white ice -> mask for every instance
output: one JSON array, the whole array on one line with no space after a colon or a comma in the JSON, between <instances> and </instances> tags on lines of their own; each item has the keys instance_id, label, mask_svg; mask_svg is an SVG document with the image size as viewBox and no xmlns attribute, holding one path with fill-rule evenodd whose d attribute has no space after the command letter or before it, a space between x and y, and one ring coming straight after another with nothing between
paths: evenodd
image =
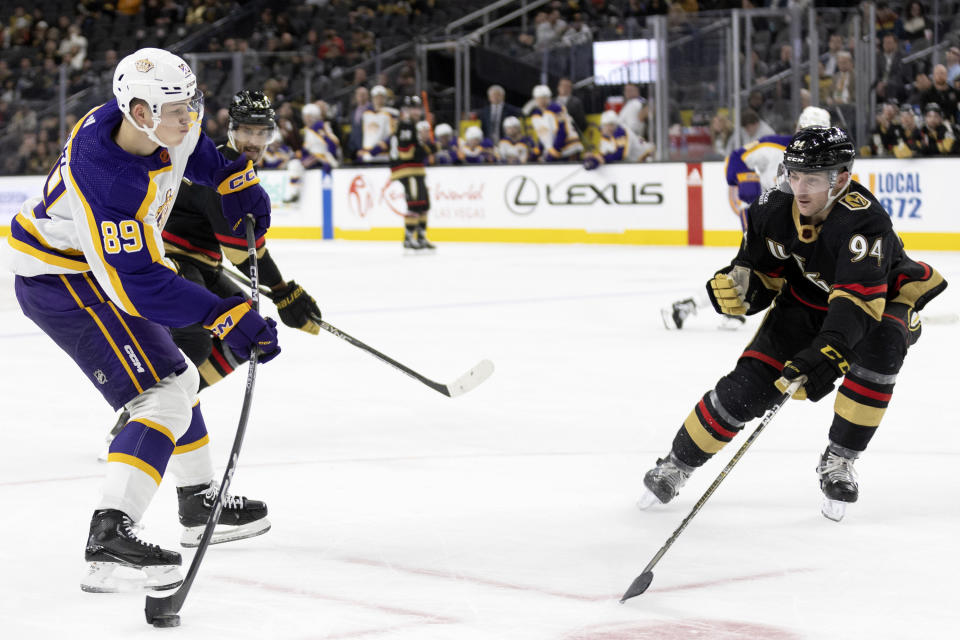
<instances>
[{"instance_id":1,"label":"white ice","mask_svg":"<svg viewBox=\"0 0 960 640\"><path fill-rule=\"evenodd\" d=\"M268 502L274 529L262 537L210 548L176 630L157 630L145 624L142 594L94 595L80 592L85 537L104 467L95 460L114 415L70 360L18 312L9 275L0 275L0 387L4 405L0 454L0 568L0 638L79 638L477 639L904 639L957 637L960 504L959 364L960 254L916 252L955 284L929 306L929 321L906 362L889 411L867 453L858 462L862 496L839 525L823 518L814 466L826 442L833 402L787 404L659 564L649 591L621 606L617 599L698 500L745 436L697 473L674 503L644 513L634 509L644 471L665 451L693 404L732 366L758 321L737 332L718 331L719 318L704 313L681 332L665 332L657 310L675 298L699 291L712 269L729 261L732 249L441 244L436 256L402 258L399 243L271 242L280 268L317 298L328 321L437 380L450 382L484 357L494 360L497 370L485 384L461 398L447 399L325 332L318 337L283 328L281 357L260 369L252 417L233 488ZM201 394L217 464L225 460L239 415L243 372ZM144 538L174 549L179 536L174 487L164 483L145 520Z\"/></svg>"}]
</instances>

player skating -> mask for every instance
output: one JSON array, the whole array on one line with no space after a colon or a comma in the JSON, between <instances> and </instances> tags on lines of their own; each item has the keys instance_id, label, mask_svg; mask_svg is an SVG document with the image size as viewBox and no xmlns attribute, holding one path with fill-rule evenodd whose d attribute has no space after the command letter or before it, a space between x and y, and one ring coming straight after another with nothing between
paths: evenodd
<instances>
[{"instance_id":1,"label":"player skating","mask_svg":"<svg viewBox=\"0 0 960 640\"><path fill-rule=\"evenodd\" d=\"M426 233L428 212L430 208L430 199L425 180L425 164L430 156L435 150L429 139L429 129L423 130L417 128L423 114L422 103L418 96L406 96L403 100L400 119L395 132L391 139L391 180L401 183L405 193L407 212L404 219L405 229L403 244L405 250L411 252L434 251L435 247L427 238Z\"/></svg>"},{"instance_id":2,"label":"player skating","mask_svg":"<svg viewBox=\"0 0 960 640\"><path fill-rule=\"evenodd\" d=\"M16 294L23 312L69 355L114 409L126 408L131 418L111 445L102 496L93 515L84 556L90 568L81 586L86 591L116 591L128 586L167 590L180 583L180 554L140 541L132 527L141 520L169 465L180 489L179 511L205 519L210 510L203 495L216 489L203 417L196 397L199 379L196 367L184 358L166 328L203 323L236 353L246 355L259 348L264 362L279 354L275 322L256 313L243 296L224 299L183 278L166 262L161 234L183 178L219 189L231 233L243 234L245 214L254 213L258 236L269 226L270 204L247 158L228 163L201 131L202 99L194 74L182 59L161 49L141 49L117 64L113 86L116 99L92 110L77 123L46 183L42 198L26 202L11 227ZM227 496L220 522L243 523L229 539L258 535L269 527L264 503ZM133 568L137 577L126 584L113 573L119 566Z\"/></svg>"},{"instance_id":3,"label":"player skating","mask_svg":"<svg viewBox=\"0 0 960 640\"><path fill-rule=\"evenodd\" d=\"M886 213L869 190L850 179L855 152L851 140L841 128L816 128L800 130L790 141L783 156L784 175L777 188L766 192L747 209L748 225L741 247L730 266L719 271L708 284L710 300L719 314L749 316L773 305L733 370L700 400L675 436L671 450L644 478L646 492L637 505L642 508L671 501L693 472L733 439L747 422L765 413L792 380L804 380L795 397L817 401L830 394L838 377L844 378L837 394L828 445L816 467L824 497L823 514L840 521L847 505L859 499L854 461L865 450L883 416L908 348L918 340L921 328L917 312L947 286L942 276L928 265L909 259Z\"/></svg>"},{"instance_id":4,"label":"player skating","mask_svg":"<svg viewBox=\"0 0 960 640\"><path fill-rule=\"evenodd\" d=\"M725 161L724 171L728 187L728 199L731 209L740 222L742 230L746 230L746 210L763 192L776 186L777 172L782 160L783 152L791 137L787 135L772 135L762 137L756 141L732 151ZM667 329L682 329L686 320L700 310L710 308L710 301L704 294L700 293L675 302L661 310L661 317ZM830 127L830 115L825 109L809 106L802 111L797 122L797 131L811 126ZM725 317L720 326L725 329L737 329L745 323L743 317Z\"/></svg>"}]
</instances>

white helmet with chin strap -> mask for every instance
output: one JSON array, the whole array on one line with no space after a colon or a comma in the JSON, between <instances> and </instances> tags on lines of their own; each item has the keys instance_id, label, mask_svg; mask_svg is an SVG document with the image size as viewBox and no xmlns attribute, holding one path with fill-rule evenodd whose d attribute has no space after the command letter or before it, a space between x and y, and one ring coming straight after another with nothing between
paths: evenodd
<instances>
[{"instance_id":1,"label":"white helmet with chin strap","mask_svg":"<svg viewBox=\"0 0 960 640\"><path fill-rule=\"evenodd\" d=\"M114 73L113 91L120 109L129 123L147 135L150 140L161 146L167 146L156 137L156 130L160 122L162 105L168 103L190 100L189 109L197 115L192 125L199 125L203 116L202 93L198 90L196 77L184 60L170 52L155 48L143 48L127 56L120 61ZM131 102L135 99L143 100L149 108L153 122L153 127L138 124L131 114Z\"/></svg>"}]
</instances>

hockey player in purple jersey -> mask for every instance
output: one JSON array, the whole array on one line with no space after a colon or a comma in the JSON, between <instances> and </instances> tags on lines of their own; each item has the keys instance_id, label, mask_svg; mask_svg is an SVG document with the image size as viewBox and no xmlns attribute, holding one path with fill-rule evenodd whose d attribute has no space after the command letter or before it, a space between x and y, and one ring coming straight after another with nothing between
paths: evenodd
<instances>
[{"instance_id":1,"label":"hockey player in purple jersey","mask_svg":"<svg viewBox=\"0 0 960 640\"><path fill-rule=\"evenodd\" d=\"M210 511L210 495L216 491L206 429L197 398L198 372L175 345L167 329L201 322L239 354L259 349L264 363L279 354L275 321L261 317L243 296L224 299L179 276L165 259L161 233L183 179L216 188L222 194L222 208L233 234L243 235L245 214L256 216L256 236L263 236L270 224L270 201L244 155L229 164L200 130L202 100L193 71L182 59L166 51L147 48L127 56L116 67L113 84L115 99L90 111L77 122L46 182L41 198L28 199L10 227L16 295L23 312L62 348L115 410L125 407L131 418L111 444L102 494L93 514L85 551L89 569L80 587L87 592L110 592L133 588L170 589L181 583L179 554L139 540L133 525L141 520L169 466L179 487L206 488L179 497L180 514L201 515ZM221 542L261 534L269 528L264 503L232 496L225 501L219 528ZM133 568L135 577L125 581L114 571L119 567Z\"/></svg>"},{"instance_id":2,"label":"hockey player in purple jersey","mask_svg":"<svg viewBox=\"0 0 960 640\"><path fill-rule=\"evenodd\" d=\"M500 162L504 164L524 164L535 161L540 157L540 146L528 136L523 135L522 123L517 117L511 116L504 119L503 124L504 136L498 142L496 146L496 152Z\"/></svg>"},{"instance_id":3,"label":"hockey player in purple jersey","mask_svg":"<svg viewBox=\"0 0 960 640\"><path fill-rule=\"evenodd\" d=\"M459 150L457 140L453 133L452 127L446 123L436 125L434 132L436 150L433 156L433 164L438 165L457 165L462 163L462 157Z\"/></svg>"},{"instance_id":4,"label":"hockey player in purple jersey","mask_svg":"<svg viewBox=\"0 0 960 640\"><path fill-rule=\"evenodd\" d=\"M548 162L555 161L574 161L579 160L583 147L578 134L565 107L552 99L552 91L545 85L537 85L533 90L534 106L531 112L531 120L539 142L543 150L542 159Z\"/></svg>"},{"instance_id":5,"label":"hockey player in purple jersey","mask_svg":"<svg viewBox=\"0 0 960 640\"><path fill-rule=\"evenodd\" d=\"M462 159L465 164L491 164L497 161L496 151L491 140L484 137L481 129L477 126L472 126L467 128L463 141L460 147L460 154Z\"/></svg>"}]
</instances>

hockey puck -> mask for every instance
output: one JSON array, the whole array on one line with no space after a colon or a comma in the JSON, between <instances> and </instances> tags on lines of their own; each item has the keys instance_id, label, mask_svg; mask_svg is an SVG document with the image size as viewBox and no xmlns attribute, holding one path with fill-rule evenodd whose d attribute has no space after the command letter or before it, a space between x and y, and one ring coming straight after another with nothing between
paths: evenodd
<instances>
[{"instance_id":1,"label":"hockey puck","mask_svg":"<svg viewBox=\"0 0 960 640\"><path fill-rule=\"evenodd\" d=\"M152 621L152 625L157 628L165 628L178 627L180 624L180 617L176 614L161 614L154 617Z\"/></svg>"}]
</instances>

